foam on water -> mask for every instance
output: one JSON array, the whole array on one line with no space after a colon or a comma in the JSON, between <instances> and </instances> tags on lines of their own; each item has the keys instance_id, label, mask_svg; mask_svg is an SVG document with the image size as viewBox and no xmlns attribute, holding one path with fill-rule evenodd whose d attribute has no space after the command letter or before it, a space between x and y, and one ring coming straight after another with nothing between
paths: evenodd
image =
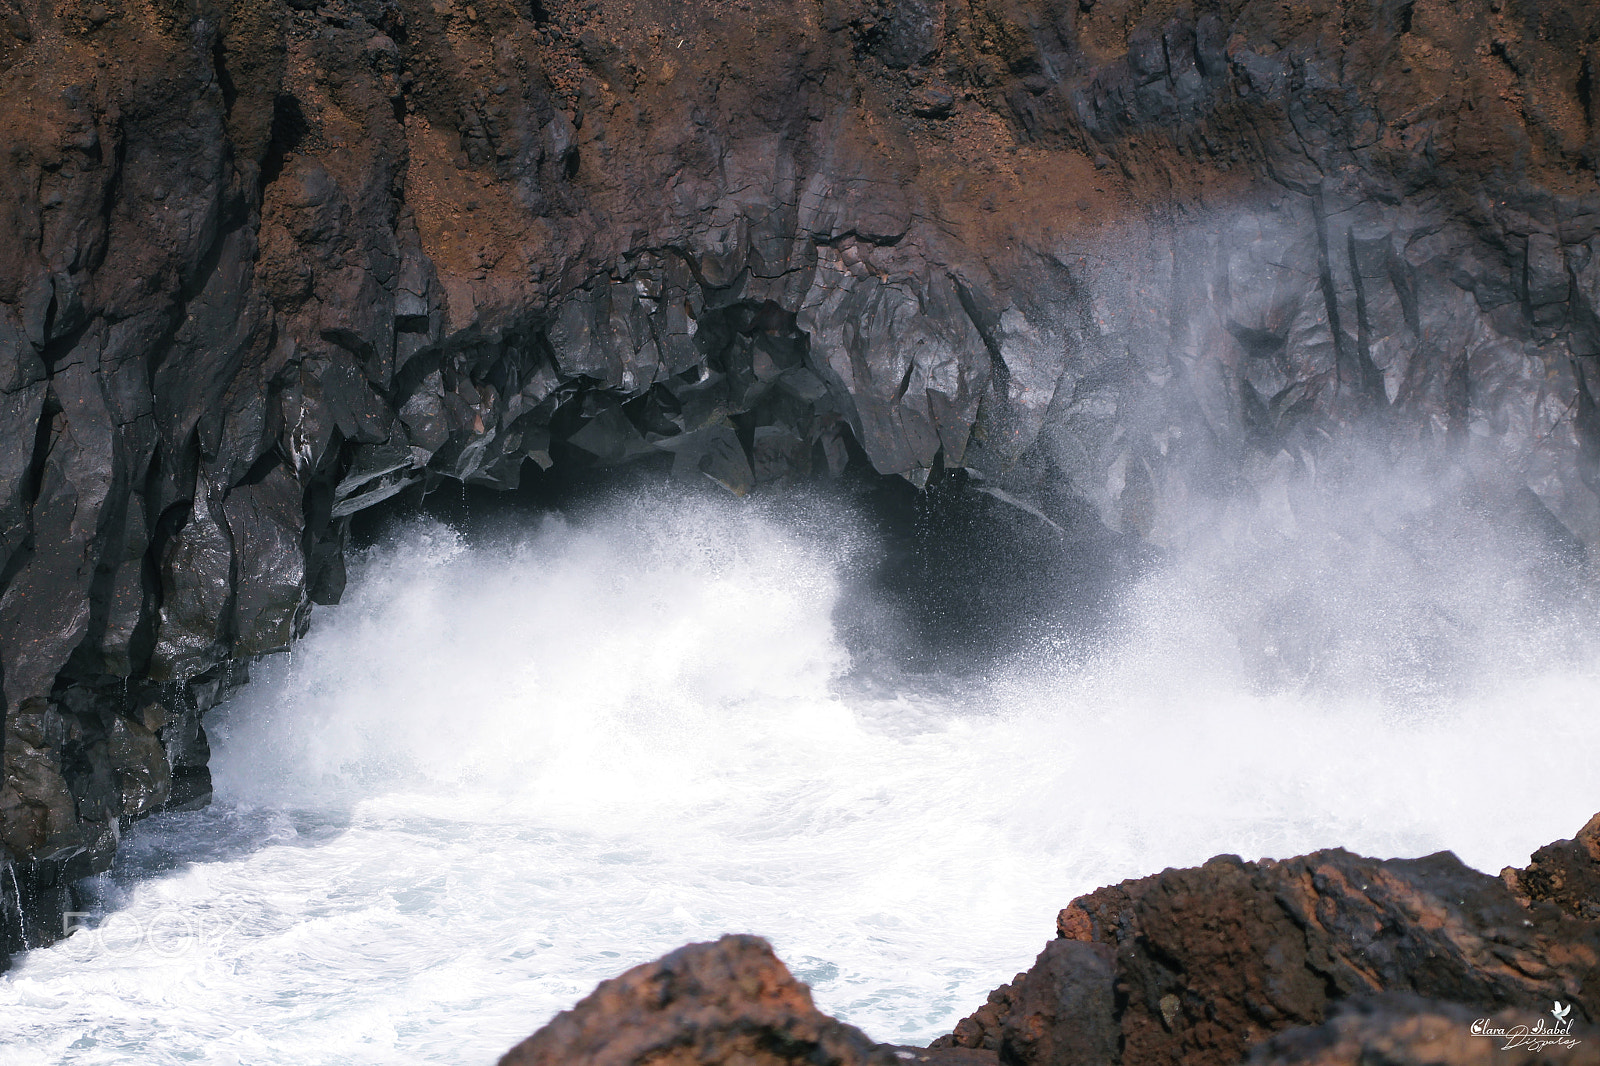
<instances>
[{"instance_id":1,"label":"foam on water","mask_svg":"<svg viewBox=\"0 0 1600 1066\"><path fill-rule=\"evenodd\" d=\"M440 524L417 520L357 561L343 606L323 612L293 654L261 665L242 695L210 716L218 801L205 811L157 817L133 831L112 875L97 879L98 926L22 959L0 982L0 1061L8 1063L485 1063L607 977L685 942L741 930L766 935L826 1008L885 1040L919 1042L946 1030L1039 951L1061 906L1083 890L1224 852L1279 857L1337 844L1384 857L1449 849L1491 871L1576 828L1598 807L1591 770L1600 754L1600 669L1581 628L1497 560L1466 557L1442 590L1437 568L1398 579L1389 558L1376 568L1300 536L1296 549L1253 550L1246 584L1237 553L1195 553L1130 589L1117 633L1090 653L1035 652L981 681L900 688L849 683L852 658L832 624L852 555L871 549L846 513L819 505L801 521L752 502L639 498L578 520L547 519L526 534L474 545ZM1263 617L1332 610L1339 625L1305 624L1294 655L1252 635ZM1446 617L1440 649L1378 654L1426 617ZM1335 572L1344 600L1303 587L1312 555Z\"/></svg>"}]
</instances>

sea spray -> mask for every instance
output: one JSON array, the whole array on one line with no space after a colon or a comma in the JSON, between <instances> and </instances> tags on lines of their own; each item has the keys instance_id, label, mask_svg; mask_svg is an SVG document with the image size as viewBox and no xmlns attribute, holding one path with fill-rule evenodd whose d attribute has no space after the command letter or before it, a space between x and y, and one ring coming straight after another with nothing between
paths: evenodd
<instances>
[{"instance_id":1,"label":"sea spray","mask_svg":"<svg viewBox=\"0 0 1600 1066\"><path fill-rule=\"evenodd\" d=\"M91 882L110 941L93 928L25 958L0 983L1 1062L485 1063L606 977L688 941L741 930L767 935L826 1008L888 1041L936 1036L1034 957L1067 900L1098 885L1227 852L1276 857L1334 845L1388 857L1450 848L1491 872L1580 823L1598 806L1587 781L1600 751L1600 679L1582 627L1513 580L1519 569L1493 553L1461 560L1482 585L1450 570L1383 574L1400 557L1363 549L1323 568L1371 594L1306 598L1306 632L1347 635L1321 644L1321 679L1261 670L1260 642L1293 635L1240 575L1302 574L1327 553L1302 536L1286 544L1247 538L1177 555L1127 588L1115 623L1093 646L1041 647L970 678L864 678L833 617L875 544L858 518L840 507L637 495L592 512L473 541L434 521L406 523L355 562L343 606L320 613L295 655L261 663L251 684L210 716L218 802L208 810L157 817L132 831L113 874ZM1450 661L1493 665L1442 684L1429 664L1360 685L1345 666L1370 661L1389 622L1429 600L1448 578ZM1561 638L1544 655L1494 650L1507 633Z\"/></svg>"}]
</instances>

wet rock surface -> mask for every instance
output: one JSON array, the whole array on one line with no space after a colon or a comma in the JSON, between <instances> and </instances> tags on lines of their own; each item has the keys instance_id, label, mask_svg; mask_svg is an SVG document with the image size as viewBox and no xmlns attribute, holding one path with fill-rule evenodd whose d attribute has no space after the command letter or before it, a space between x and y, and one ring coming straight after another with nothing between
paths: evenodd
<instances>
[{"instance_id":1,"label":"wet rock surface","mask_svg":"<svg viewBox=\"0 0 1600 1066\"><path fill-rule=\"evenodd\" d=\"M448 480L506 490L556 467L594 468L658 456L677 476L743 493L860 467L919 486L953 475L1055 535L1165 544L1285 468L1314 470L1325 441L1359 430L1393 451L1443 449L1472 468L1489 509L1526 514L1547 552L1577 558L1600 543L1599 254L1594 5L1522 1L1151 4L991 0L771 4L561 0L539 5L378 0L140 5L13 2L0 14L0 487L0 666L5 718L0 834L5 951L51 938L75 877L105 868L129 820L209 795L203 714L243 678L250 657L284 647L343 588L348 521L363 509Z\"/></svg>"},{"instance_id":2,"label":"wet rock surface","mask_svg":"<svg viewBox=\"0 0 1600 1066\"><path fill-rule=\"evenodd\" d=\"M986 1004L928 1049L873 1045L857 1031L822 1015L762 939L742 935L688 946L609 981L507 1054L501 1066L543 1063L930 1063L948 1066L1113 1066L1231 1064L1258 1066L1572 1066L1600 1062L1600 924L1510 890L1505 881L1466 868L1448 852L1413 860L1373 860L1335 849L1277 862L1246 863L1233 856L1097 890L1070 903L1033 968L991 993Z\"/></svg>"}]
</instances>

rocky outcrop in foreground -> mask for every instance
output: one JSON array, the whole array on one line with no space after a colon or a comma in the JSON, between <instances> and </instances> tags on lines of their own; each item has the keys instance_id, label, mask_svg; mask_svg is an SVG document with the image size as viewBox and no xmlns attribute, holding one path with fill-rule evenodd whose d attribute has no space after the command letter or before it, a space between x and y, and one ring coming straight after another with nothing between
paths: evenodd
<instances>
[{"instance_id":1,"label":"rocky outcrop in foreground","mask_svg":"<svg viewBox=\"0 0 1600 1066\"><path fill-rule=\"evenodd\" d=\"M1412 860L1373 860L1335 849L1281 861L1244 862L1231 856L1098 890L1071 902L1033 968L990 994L988 1002L927 1050L874 1046L858 1032L819 1013L763 940L740 936L686 947L609 982L505 1056L501 1066L565 1063L622 1066L649 1063L781 1064L1000 1063L1010 1066L1400 1066L1590 1066L1600 1058L1600 922L1593 920L1599 814L1577 838L1541 848L1530 867L1495 878L1467 868L1448 852ZM1474 1034L1478 1029L1532 1030L1526 1039ZM1562 855L1560 885L1550 870Z\"/></svg>"},{"instance_id":2,"label":"rocky outcrop in foreground","mask_svg":"<svg viewBox=\"0 0 1600 1066\"><path fill-rule=\"evenodd\" d=\"M689 945L601 984L591 995L502 1057L500 1066L559 1066L582 1062L598 1066L690 1066L694 1064L773 1066L808 1063L818 1066L896 1066L895 1055L874 1044L858 1030L816 1011L807 987L793 978L765 941L751 936L728 936L714 943Z\"/></svg>"},{"instance_id":3,"label":"rocky outcrop in foreground","mask_svg":"<svg viewBox=\"0 0 1600 1066\"><path fill-rule=\"evenodd\" d=\"M1600 1019L1600 924L1575 919L1555 905L1517 898L1502 880L1471 870L1448 852L1419 859L1378 861L1335 849L1279 862L1250 863L1224 855L1195 870L1176 870L1102 889L1073 901L1058 917L1058 938L1047 945L1033 969L992 993L988 1003L943 1039L951 1045L998 1049L1011 1062L1042 1064L1073 1060L1227 1066L1241 1061L1253 1045L1282 1030L1322 1024L1336 1002L1384 992L1403 992L1434 1001L1466 1005L1483 1015L1571 1002L1581 1023Z\"/></svg>"},{"instance_id":4,"label":"rocky outcrop in foreground","mask_svg":"<svg viewBox=\"0 0 1600 1066\"><path fill-rule=\"evenodd\" d=\"M1587 823L1574 839L1554 842L1536 851L1526 869L1509 868L1501 874L1509 887L1521 898L1552 903L1572 917L1592 921L1600 921L1600 814Z\"/></svg>"}]
</instances>

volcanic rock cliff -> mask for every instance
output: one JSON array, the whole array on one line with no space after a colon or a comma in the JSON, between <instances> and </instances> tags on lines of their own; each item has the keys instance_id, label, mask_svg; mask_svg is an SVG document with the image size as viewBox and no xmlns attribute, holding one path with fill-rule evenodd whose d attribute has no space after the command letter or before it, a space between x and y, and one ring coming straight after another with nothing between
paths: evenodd
<instances>
[{"instance_id":1,"label":"volcanic rock cliff","mask_svg":"<svg viewBox=\"0 0 1600 1066\"><path fill-rule=\"evenodd\" d=\"M1322 444L1357 426L1389 446L1476 455L1484 491L1570 556L1600 543L1600 199L1596 190L1600 10L1581 0L1202 0L325 0L0 0L0 667L5 707L0 880L10 950L55 936L73 879L105 867L130 819L208 796L203 714L259 654L284 647L341 588L348 517L364 507L440 478L504 488L548 468L668 455L676 473L735 490L840 471L851 459L919 486L953 476L1060 528L1081 520L1157 544L1177 536L1200 501L1228 497L1278 466L1312 466Z\"/></svg>"}]
</instances>

